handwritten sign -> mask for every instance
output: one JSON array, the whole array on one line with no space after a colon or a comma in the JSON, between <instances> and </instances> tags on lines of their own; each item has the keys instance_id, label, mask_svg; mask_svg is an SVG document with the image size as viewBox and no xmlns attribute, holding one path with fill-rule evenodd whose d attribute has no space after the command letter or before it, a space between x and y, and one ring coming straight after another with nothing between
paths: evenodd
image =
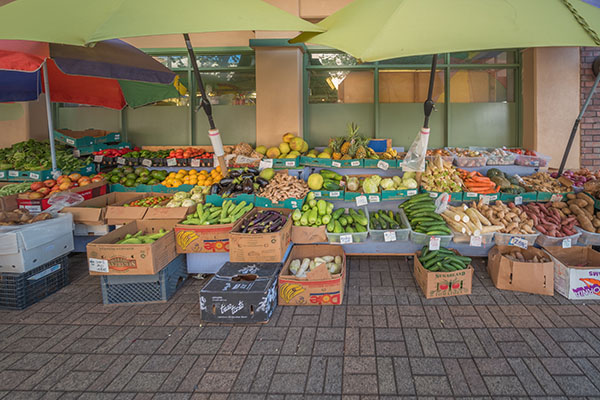
<instances>
[{"instance_id":1,"label":"handwritten sign","mask_svg":"<svg viewBox=\"0 0 600 400\"><path fill-rule=\"evenodd\" d=\"M363 195L356 197L355 202L356 200L356 204L358 207L365 206L369 203L368 202L367 197Z\"/></svg>"},{"instance_id":2,"label":"handwritten sign","mask_svg":"<svg viewBox=\"0 0 600 400\"><path fill-rule=\"evenodd\" d=\"M440 248L440 243L441 241L439 237L431 236L429 242L429 250L433 251L434 250L439 250Z\"/></svg>"}]
</instances>

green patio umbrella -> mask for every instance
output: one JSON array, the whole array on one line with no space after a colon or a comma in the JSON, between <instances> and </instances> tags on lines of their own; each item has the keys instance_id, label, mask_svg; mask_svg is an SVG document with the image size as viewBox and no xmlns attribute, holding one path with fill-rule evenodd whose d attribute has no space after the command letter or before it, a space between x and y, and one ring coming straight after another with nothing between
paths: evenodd
<instances>
[{"instance_id":1,"label":"green patio umbrella","mask_svg":"<svg viewBox=\"0 0 600 400\"><path fill-rule=\"evenodd\" d=\"M272 31L309 31L322 32L321 28L260 0L97 0L93 1L71 0L15 0L0 7L0 39L12 39L40 41L76 45L89 45L102 40L166 34L183 34L190 60L196 60L188 33L259 30ZM212 116L212 109L204 88L197 65L194 61L192 64L202 98L202 107L207 115L210 127L209 136L220 164L224 166L224 154L222 142Z\"/></svg>"},{"instance_id":2,"label":"green patio umbrella","mask_svg":"<svg viewBox=\"0 0 600 400\"><path fill-rule=\"evenodd\" d=\"M323 33L304 32L290 42L306 42L323 45L342 50L365 62L417 55L433 54L432 73L436 68L438 53L496 49L562 46L600 46L600 9L596 6L599 0L372 0L356 0L317 24L327 30ZM431 73L429 97L425 104L425 119L424 128L428 128L428 119L433 107L431 96L435 74ZM563 162L563 166L574 136L573 132Z\"/></svg>"}]
</instances>

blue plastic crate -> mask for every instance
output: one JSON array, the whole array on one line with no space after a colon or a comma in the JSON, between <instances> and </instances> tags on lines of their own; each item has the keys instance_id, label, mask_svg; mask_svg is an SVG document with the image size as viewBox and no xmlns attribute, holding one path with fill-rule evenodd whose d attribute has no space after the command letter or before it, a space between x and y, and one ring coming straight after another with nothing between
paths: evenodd
<instances>
[{"instance_id":1,"label":"blue plastic crate","mask_svg":"<svg viewBox=\"0 0 600 400\"><path fill-rule=\"evenodd\" d=\"M24 273L0 273L0 308L17 309L24 309L66 286L69 282L69 261L67 255L63 255L41 266Z\"/></svg>"},{"instance_id":2,"label":"blue plastic crate","mask_svg":"<svg viewBox=\"0 0 600 400\"><path fill-rule=\"evenodd\" d=\"M183 284L187 278L187 271L186 256L182 254L178 256L159 272L153 275L136 275L114 276L113 275L101 276L101 285L103 301L104 304L143 303L150 302L164 302L170 299L174 294Z\"/></svg>"}]
</instances>

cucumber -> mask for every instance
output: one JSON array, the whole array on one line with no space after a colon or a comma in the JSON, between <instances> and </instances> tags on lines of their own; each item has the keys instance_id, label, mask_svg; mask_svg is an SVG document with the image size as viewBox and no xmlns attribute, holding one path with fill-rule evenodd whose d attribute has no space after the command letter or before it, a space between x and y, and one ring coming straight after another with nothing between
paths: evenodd
<instances>
[{"instance_id":1,"label":"cucumber","mask_svg":"<svg viewBox=\"0 0 600 400\"><path fill-rule=\"evenodd\" d=\"M427 246L423 246L423 248L421 250L421 257L426 257L429 252L429 250Z\"/></svg>"},{"instance_id":2,"label":"cucumber","mask_svg":"<svg viewBox=\"0 0 600 400\"><path fill-rule=\"evenodd\" d=\"M436 257L438 253L438 251L436 250L434 250L423 256L423 255L418 259L422 262L423 262L431 259Z\"/></svg>"},{"instance_id":3,"label":"cucumber","mask_svg":"<svg viewBox=\"0 0 600 400\"><path fill-rule=\"evenodd\" d=\"M426 232L426 234L430 236L441 235L446 236L451 235L450 229L446 230L436 229L438 230L431 230Z\"/></svg>"},{"instance_id":4,"label":"cucumber","mask_svg":"<svg viewBox=\"0 0 600 400\"><path fill-rule=\"evenodd\" d=\"M342 225L340 226L346 227L344 226L348 225L348 220L347 222L346 216L340 216L337 221Z\"/></svg>"},{"instance_id":5,"label":"cucumber","mask_svg":"<svg viewBox=\"0 0 600 400\"><path fill-rule=\"evenodd\" d=\"M332 218L336 220L340 217L341 217L344 212L344 208L340 208L336 210L335 210L332 215Z\"/></svg>"},{"instance_id":6,"label":"cucumber","mask_svg":"<svg viewBox=\"0 0 600 400\"><path fill-rule=\"evenodd\" d=\"M345 233L355 233L355 230L351 227L353 226L347 225L345 228Z\"/></svg>"},{"instance_id":7,"label":"cucumber","mask_svg":"<svg viewBox=\"0 0 600 400\"><path fill-rule=\"evenodd\" d=\"M357 232L367 232L367 230L363 225L359 224L355 224L354 227Z\"/></svg>"},{"instance_id":8,"label":"cucumber","mask_svg":"<svg viewBox=\"0 0 600 400\"><path fill-rule=\"evenodd\" d=\"M439 266L437 265L435 265L429 268L427 269L432 272L436 272L439 271Z\"/></svg>"}]
</instances>

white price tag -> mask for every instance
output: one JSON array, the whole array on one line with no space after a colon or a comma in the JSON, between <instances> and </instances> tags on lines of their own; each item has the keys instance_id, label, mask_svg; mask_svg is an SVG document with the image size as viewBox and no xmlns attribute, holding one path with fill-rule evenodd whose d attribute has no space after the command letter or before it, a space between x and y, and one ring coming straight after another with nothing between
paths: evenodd
<instances>
[{"instance_id":1,"label":"white price tag","mask_svg":"<svg viewBox=\"0 0 600 400\"><path fill-rule=\"evenodd\" d=\"M332 161L332 167L340 168L341 167L341 163L336 161Z\"/></svg>"},{"instance_id":2,"label":"white price tag","mask_svg":"<svg viewBox=\"0 0 600 400\"><path fill-rule=\"evenodd\" d=\"M481 196L481 197L483 204L488 205L489 205L490 201L490 197L488 196Z\"/></svg>"},{"instance_id":3,"label":"white price tag","mask_svg":"<svg viewBox=\"0 0 600 400\"><path fill-rule=\"evenodd\" d=\"M12 171L12 170L8 172L8 176L11 177L17 177L19 176L19 172L17 171Z\"/></svg>"},{"instance_id":4,"label":"white price tag","mask_svg":"<svg viewBox=\"0 0 600 400\"><path fill-rule=\"evenodd\" d=\"M30 172L29 176L31 177L29 178L36 179L40 179L40 175L37 173Z\"/></svg>"},{"instance_id":5,"label":"white price tag","mask_svg":"<svg viewBox=\"0 0 600 400\"><path fill-rule=\"evenodd\" d=\"M439 195L439 193L433 192L429 192L429 196L432 198L437 198Z\"/></svg>"},{"instance_id":6,"label":"white price tag","mask_svg":"<svg viewBox=\"0 0 600 400\"><path fill-rule=\"evenodd\" d=\"M476 198L478 195L478 193L470 192L466 192L466 197L471 198Z\"/></svg>"},{"instance_id":7,"label":"white price tag","mask_svg":"<svg viewBox=\"0 0 600 400\"><path fill-rule=\"evenodd\" d=\"M334 198L340 197L341 193L338 191L333 191L329 193L329 197Z\"/></svg>"},{"instance_id":8,"label":"white price tag","mask_svg":"<svg viewBox=\"0 0 600 400\"><path fill-rule=\"evenodd\" d=\"M356 200L356 205L360 207L362 206L366 206L368 203L367 197L363 195L356 197L355 202Z\"/></svg>"},{"instance_id":9,"label":"white price tag","mask_svg":"<svg viewBox=\"0 0 600 400\"><path fill-rule=\"evenodd\" d=\"M482 245L482 236L478 235L474 236L471 236L470 239L470 246L473 247L481 247Z\"/></svg>"},{"instance_id":10,"label":"white price tag","mask_svg":"<svg viewBox=\"0 0 600 400\"><path fill-rule=\"evenodd\" d=\"M343 244L350 244L353 242L351 234L345 234L340 236L340 243Z\"/></svg>"},{"instance_id":11,"label":"white price tag","mask_svg":"<svg viewBox=\"0 0 600 400\"><path fill-rule=\"evenodd\" d=\"M178 165L177 164L177 160L174 158L168 158L167 161L167 166L171 166L170 167Z\"/></svg>"},{"instance_id":12,"label":"white price tag","mask_svg":"<svg viewBox=\"0 0 600 400\"><path fill-rule=\"evenodd\" d=\"M273 159L264 159L259 162L259 170L262 170L268 168L272 168L273 166Z\"/></svg>"},{"instance_id":13,"label":"white price tag","mask_svg":"<svg viewBox=\"0 0 600 400\"><path fill-rule=\"evenodd\" d=\"M121 165L125 165L126 161L124 157L118 157L117 160L117 164Z\"/></svg>"},{"instance_id":14,"label":"white price tag","mask_svg":"<svg viewBox=\"0 0 600 400\"><path fill-rule=\"evenodd\" d=\"M440 248L440 239L439 237L431 236L429 242L429 250L433 251L434 250L439 250Z\"/></svg>"},{"instance_id":15,"label":"white price tag","mask_svg":"<svg viewBox=\"0 0 600 400\"><path fill-rule=\"evenodd\" d=\"M18 208L22 208L27 210L32 213L39 213L42 211L41 206L42 205L23 205Z\"/></svg>"},{"instance_id":16,"label":"white price tag","mask_svg":"<svg viewBox=\"0 0 600 400\"><path fill-rule=\"evenodd\" d=\"M6 178L5 177L5 173L6 172L2 171L0 173L0 179Z\"/></svg>"},{"instance_id":17,"label":"white price tag","mask_svg":"<svg viewBox=\"0 0 600 400\"><path fill-rule=\"evenodd\" d=\"M498 195L496 194L494 195L489 195L488 197L490 202L493 201L499 200L498 199Z\"/></svg>"},{"instance_id":18,"label":"white price tag","mask_svg":"<svg viewBox=\"0 0 600 400\"><path fill-rule=\"evenodd\" d=\"M553 202L557 202L562 201L563 197L561 194L553 194L551 197L550 201Z\"/></svg>"},{"instance_id":19,"label":"white price tag","mask_svg":"<svg viewBox=\"0 0 600 400\"><path fill-rule=\"evenodd\" d=\"M144 166L148 167L152 167L152 160L148 159L143 159L141 164Z\"/></svg>"},{"instance_id":20,"label":"white price tag","mask_svg":"<svg viewBox=\"0 0 600 400\"><path fill-rule=\"evenodd\" d=\"M514 200L514 204L517 205L522 205L523 203L523 197L521 196L516 196Z\"/></svg>"},{"instance_id":21,"label":"white price tag","mask_svg":"<svg viewBox=\"0 0 600 400\"><path fill-rule=\"evenodd\" d=\"M200 167L201 163L200 159L192 159L190 163L191 165L191 167Z\"/></svg>"},{"instance_id":22,"label":"white price tag","mask_svg":"<svg viewBox=\"0 0 600 400\"><path fill-rule=\"evenodd\" d=\"M79 149L74 149L73 152L73 156L76 157L80 157L81 154Z\"/></svg>"},{"instance_id":23,"label":"white price tag","mask_svg":"<svg viewBox=\"0 0 600 400\"><path fill-rule=\"evenodd\" d=\"M95 272L108 273L109 271L108 260L97 259L93 258L89 258L89 270Z\"/></svg>"},{"instance_id":24,"label":"white price tag","mask_svg":"<svg viewBox=\"0 0 600 400\"><path fill-rule=\"evenodd\" d=\"M353 166L360 166L360 161L356 160L358 161L351 161L350 165Z\"/></svg>"},{"instance_id":25,"label":"white price tag","mask_svg":"<svg viewBox=\"0 0 600 400\"><path fill-rule=\"evenodd\" d=\"M514 237L510 237L509 242L508 244L514 246L519 247L523 249L527 249L528 247L528 243L526 239L519 237L512 236Z\"/></svg>"},{"instance_id":26,"label":"white price tag","mask_svg":"<svg viewBox=\"0 0 600 400\"><path fill-rule=\"evenodd\" d=\"M95 155L93 159L94 162L97 163L101 163L103 160L103 155Z\"/></svg>"},{"instance_id":27,"label":"white price tag","mask_svg":"<svg viewBox=\"0 0 600 400\"><path fill-rule=\"evenodd\" d=\"M294 167L296 164L296 162L294 161L286 161L285 164L286 167Z\"/></svg>"},{"instance_id":28,"label":"white price tag","mask_svg":"<svg viewBox=\"0 0 600 400\"><path fill-rule=\"evenodd\" d=\"M417 194L417 190L413 189L412 190L408 190L407 192L407 196L413 196Z\"/></svg>"},{"instance_id":29,"label":"white price tag","mask_svg":"<svg viewBox=\"0 0 600 400\"><path fill-rule=\"evenodd\" d=\"M384 234L384 242L392 242L397 240L395 231L385 231Z\"/></svg>"},{"instance_id":30,"label":"white price tag","mask_svg":"<svg viewBox=\"0 0 600 400\"><path fill-rule=\"evenodd\" d=\"M72 139L67 138L66 141L68 144L73 145L75 144L75 141Z\"/></svg>"},{"instance_id":31,"label":"white price tag","mask_svg":"<svg viewBox=\"0 0 600 400\"><path fill-rule=\"evenodd\" d=\"M373 195L369 195L368 198L369 203L376 203L380 202L380 200L379 196Z\"/></svg>"},{"instance_id":32,"label":"white price tag","mask_svg":"<svg viewBox=\"0 0 600 400\"><path fill-rule=\"evenodd\" d=\"M383 170L385 171L389 169L389 164L381 160L379 162L378 160L377 166L378 168Z\"/></svg>"},{"instance_id":33,"label":"white price tag","mask_svg":"<svg viewBox=\"0 0 600 400\"><path fill-rule=\"evenodd\" d=\"M315 191L313 192L316 198L318 198L322 196L321 192L319 191Z\"/></svg>"},{"instance_id":34,"label":"white price tag","mask_svg":"<svg viewBox=\"0 0 600 400\"><path fill-rule=\"evenodd\" d=\"M120 134L116 134L115 136L115 140L118 141L120 140Z\"/></svg>"},{"instance_id":35,"label":"white price tag","mask_svg":"<svg viewBox=\"0 0 600 400\"><path fill-rule=\"evenodd\" d=\"M567 248L571 248L572 242L571 238L567 238L562 240L562 248L569 249Z\"/></svg>"}]
</instances>

